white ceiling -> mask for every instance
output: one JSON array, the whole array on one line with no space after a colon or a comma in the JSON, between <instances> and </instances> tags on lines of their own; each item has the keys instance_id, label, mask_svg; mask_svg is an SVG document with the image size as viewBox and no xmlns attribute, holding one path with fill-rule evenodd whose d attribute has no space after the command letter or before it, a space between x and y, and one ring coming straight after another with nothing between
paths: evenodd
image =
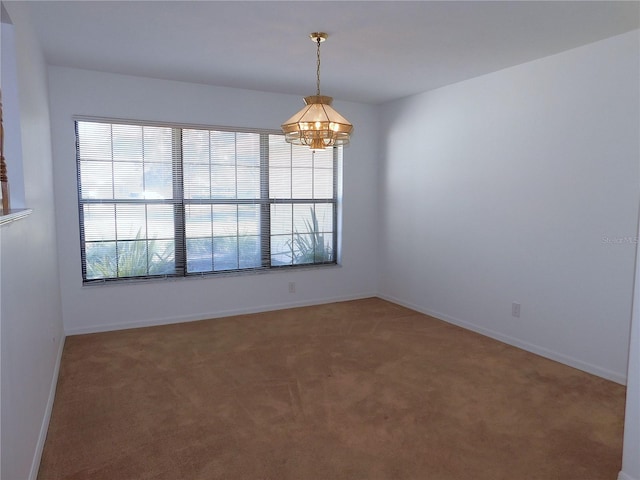
<instances>
[{"instance_id":1,"label":"white ceiling","mask_svg":"<svg viewBox=\"0 0 640 480\"><path fill-rule=\"evenodd\" d=\"M45 1L28 3L49 64L305 96L315 93L315 45L307 38L310 32L321 30L329 33L329 40L322 45L321 87L324 94L343 100L378 103L435 88L532 60L638 28L640 24L640 2L590 1L449 1L439 2L417 1L132 1L126 2L104 1L65 2Z\"/></svg>"}]
</instances>

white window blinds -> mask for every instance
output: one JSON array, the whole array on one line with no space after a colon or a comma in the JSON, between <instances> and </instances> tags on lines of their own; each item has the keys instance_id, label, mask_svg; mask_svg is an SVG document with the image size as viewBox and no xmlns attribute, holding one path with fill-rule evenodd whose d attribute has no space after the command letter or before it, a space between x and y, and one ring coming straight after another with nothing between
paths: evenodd
<instances>
[{"instance_id":1,"label":"white window blinds","mask_svg":"<svg viewBox=\"0 0 640 480\"><path fill-rule=\"evenodd\" d=\"M336 180L339 148L312 152L307 147L290 146L282 135L263 131L236 131L218 128L191 128L80 120L76 123L78 182L83 281L89 282L146 277L199 275L226 272L335 263L337 239L336 216Z\"/></svg>"}]
</instances>

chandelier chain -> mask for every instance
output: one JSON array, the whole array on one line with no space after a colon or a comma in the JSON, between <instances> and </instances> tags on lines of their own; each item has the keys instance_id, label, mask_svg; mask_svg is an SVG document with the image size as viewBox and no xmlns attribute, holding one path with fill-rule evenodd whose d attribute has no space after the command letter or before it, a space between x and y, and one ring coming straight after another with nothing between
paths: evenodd
<instances>
[{"instance_id":1,"label":"chandelier chain","mask_svg":"<svg viewBox=\"0 0 640 480\"><path fill-rule=\"evenodd\" d=\"M316 42L317 40L317 91L317 95L320 96L320 47L321 41L322 41L320 36L318 36Z\"/></svg>"}]
</instances>

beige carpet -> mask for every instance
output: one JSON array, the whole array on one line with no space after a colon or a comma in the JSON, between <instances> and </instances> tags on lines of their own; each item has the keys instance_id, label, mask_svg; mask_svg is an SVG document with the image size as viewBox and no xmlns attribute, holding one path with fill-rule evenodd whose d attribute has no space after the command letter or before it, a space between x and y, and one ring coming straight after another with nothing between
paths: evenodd
<instances>
[{"instance_id":1,"label":"beige carpet","mask_svg":"<svg viewBox=\"0 0 640 480\"><path fill-rule=\"evenodd\" d=\"M103 480L163 479L334 480L418 479L439 480L614 480L620 468L625 388L382 300L371 299L167 326L70 337L66 340L54 408L39 474L39 480L80 479Z\"/></svg>"}]
</instances>

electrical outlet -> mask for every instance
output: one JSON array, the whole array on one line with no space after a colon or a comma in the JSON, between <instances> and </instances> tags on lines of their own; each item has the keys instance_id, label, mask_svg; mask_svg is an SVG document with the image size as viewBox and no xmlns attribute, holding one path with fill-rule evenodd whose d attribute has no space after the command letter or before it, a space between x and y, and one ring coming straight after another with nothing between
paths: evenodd
<instances>
[{"instance_id":1,"label":"electrical outlet","mask_svg":"<svg viewBox=\"0 0 640 480\"><path fill-rule=\"evenodd\" d=\"M521 307L520 303L514 302L512 304L512 316L518 318L520 317L520 313Z\"/></svg>"},{"instance_id":2,"label":"electrical outlet","mask_svg":"<svg viewBox=\"0 0 640 480\"><path fill-rule=\"evenodd\" d=\"M295 282L289 282L288 286L289 292L290 293L295 293L296 289L296 287Z\"/></svg>"}]
</instances>

